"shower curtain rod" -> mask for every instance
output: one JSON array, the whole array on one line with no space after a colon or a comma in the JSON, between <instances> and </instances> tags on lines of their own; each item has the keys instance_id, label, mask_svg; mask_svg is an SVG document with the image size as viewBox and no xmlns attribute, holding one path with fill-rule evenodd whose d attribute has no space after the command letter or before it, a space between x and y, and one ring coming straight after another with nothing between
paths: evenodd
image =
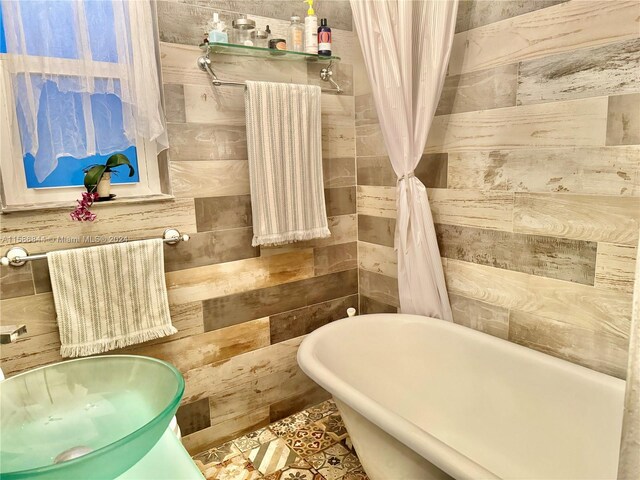
<instances>
[{"instance_id":1,"label":"shower curtain rod","mask_svg":"<svg viewBox=\"0 0 640 480\"><path fill-rule=\"evenodd\" d=\"M211 61L206 55L198 58L198 65L200 69L208 73L214 86L245 86L247 85L243 82L230 81L219 79L211 67ZM321 89L322 92L331 93L342 94L343 90L332 78L333 73L332 68L332 64L331 62L320 71L320 77L323 81L327 81L336 88L330 89Z\"/></svg>"}]
</instances>

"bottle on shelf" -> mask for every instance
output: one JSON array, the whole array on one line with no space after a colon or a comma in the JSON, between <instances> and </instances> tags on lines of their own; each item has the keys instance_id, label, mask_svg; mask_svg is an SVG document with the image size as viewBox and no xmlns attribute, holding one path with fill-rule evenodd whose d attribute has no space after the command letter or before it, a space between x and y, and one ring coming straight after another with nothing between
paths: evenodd
<instances>
[{"instance_id":1,"label":"bottle on shelf","mask_svg":"<svg viewBox=\"0 0 640 480\"><path fill-rule=\"evenodd\" d=\"M218 12L213 14L212 24L212 28L208 35L208 41L218 43L228 43L228 35L226 31L226 26L224 21L220 20Z\"/></svg>"},{"instance_id":2,"label":"bottle on shelf","mask_svg":"<svg viewBox=\"0 0 640 480\"><path fill-rule=\"evenodd\" d=\"M311 54L318 54L318 42L317 38L318 28L317 18L313 6L313 0L304 0L309 6L305 20L305 25L304 29L305 33L304 42L304 52Z\"/></svg>"},{"instance_id":3,"label":"bottle on shelf","mask_svg":"<svg viewBox=\"0 0 640 480\"><path fill-rule=\"evenodd\" d=\"M319 56L332 56L332 37L331 28L328 26L326 17L321 20L320 28L318 26L318 52L317 52Z\"/></svg>"},{"instance_id":4,"label":"bottle on shelf","mask_svg":"<svg viewBox=\"0 0 640 480\"><path fill-rule=\"evenodd\" d=\"M290 19L291 22L288 28L288 32L287 45L288 50L298 52L304 52L304 40L305 28L300 22L300 17L296 15L292 15Z\"/></svg>"}]
</instances>

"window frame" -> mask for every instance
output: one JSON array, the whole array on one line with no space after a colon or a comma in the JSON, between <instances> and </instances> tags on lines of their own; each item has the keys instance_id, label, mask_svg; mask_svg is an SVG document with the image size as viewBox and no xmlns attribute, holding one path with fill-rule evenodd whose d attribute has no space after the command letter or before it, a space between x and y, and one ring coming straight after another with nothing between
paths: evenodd
<instances>
[{"instance_id":1,"label":"window frame","mask_svg":"<svg viewBox=\"0 0 640 480\"><path fill-rule=\"evenodd\" d=\"M0 199L2 212L33 209L43 209L72 206L85 189L80 186L29 188L27 186L16 106L11 81L11 75L6 65L11 53L0 53ZM139 182L124 184L112 184L111 189L119 200L153 200L173 198L169 182L162 179L168 179L168 168L166 162L161 162L157 142L137 137L135 143L138 164ZM78 74L79 60L55 58L56 74L67 75ZM45 74L50 68L46 57L29 56L27 68L32 72ZM105 62L93 62L99 66L105 77L122 77L120 66L116 64ZM160 62L157 46L159 41L156 20L155 9L152 9L154 19L155 49L160 87L161 102L164 103Z\"/></svg>"}]
</instances>

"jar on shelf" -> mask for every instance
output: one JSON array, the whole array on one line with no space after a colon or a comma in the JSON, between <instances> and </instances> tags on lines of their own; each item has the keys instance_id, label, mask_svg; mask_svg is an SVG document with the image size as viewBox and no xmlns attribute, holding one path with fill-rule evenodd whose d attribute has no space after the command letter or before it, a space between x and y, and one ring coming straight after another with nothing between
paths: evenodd
<instances>
[{"instance_id":1,"label":"jar on shelf","mask_svg":"<svg viewBox=\"0 0 640 480\"><path fill-rule=\"evenodd\" d=\"M240 17L232 21L232 28L230 34L230 43L248 46L254 46L255 34L255 21L246 18L246 15L241 15Z\"/></svg>"}]
</instances>

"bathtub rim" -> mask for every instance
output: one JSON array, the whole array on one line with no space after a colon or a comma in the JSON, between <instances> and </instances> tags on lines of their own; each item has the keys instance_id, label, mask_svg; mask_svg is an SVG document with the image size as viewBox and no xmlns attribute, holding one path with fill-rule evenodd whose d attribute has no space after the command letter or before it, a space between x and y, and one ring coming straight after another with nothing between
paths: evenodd
<instances>
[{"instance_id":1,"label":"bathtub rim","mask_svg":"<svg viewBox=\"0 0 640 480\"><path fill-rule=\"evenodd\" d=\"M460 325L425 316L399 313L385 313L381 314L367 314L338 320L319 328L307 336L298 348L297 361L304 373L326 390L371 422L439 468L453 477L463 479L500 479L498 476L400 415L386 408L370 397L354 388L324 365L316 355L316 345L335 330L341 328L347 323L366 322L376 318L387 318L391 316L399 316L410 322L421 322L426 321L440 328L451 328L466 336L475 337L481 342L496 343L521 355L524 354L538 358L542 363L552 363L558 368L572 371L577 375L589 377L593 380L607 384L612 388L617 388L624 394L626 381L512 342Z\"/></svg>"}]
</instances>

